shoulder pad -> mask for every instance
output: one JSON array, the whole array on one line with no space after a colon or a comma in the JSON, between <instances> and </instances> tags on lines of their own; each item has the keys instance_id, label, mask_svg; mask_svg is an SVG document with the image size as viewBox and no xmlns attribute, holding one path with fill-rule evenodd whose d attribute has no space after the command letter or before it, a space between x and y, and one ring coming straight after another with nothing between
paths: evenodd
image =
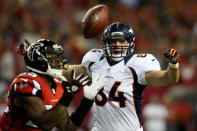
<instances>
[{"instance_id":1,"label":"shoulder pad","mask_svg":"<svg viewBox=\"0 0 197 131\"><path fill-rule=\"evenodd\" d=\"M140 63L142 64L145 63L143 64L147 63L146 64L150 62L150 63L157 62L159 61L151 54L137 54L135 55L134 55L136 59L136 63Z\"/></svg>"},{"instance_id":2,"label":"shoulder pad","mask_svg":"<svg viewBox=\"0 0 197 131\"><path fill-rule=\"evenodd\" d=\"M156 58L151 54L135 54L132 59L128 62L128 66L134 68L134 69L136 72L138 79L138 83L143 85L147 85L147 83L145 79L145 74L150 71L153 70L161 70L160 65L160 64Z\"/></svg>"},{"instance_id":3,"label":"shoulder pad","mask_svg":"<svg viewBox=\"0 0 197 131\"><path fill-rule=\"evenodd\" d=\"M41 79L37 74L30 72L26 73L23 73L18 75L12 83L11 85L13 86L14 90L15 91L19 93L34 95L36 95L37 91L41 90L41 86L39 82L39 79Z\"/></svg>"},{"instance_id":4,"label":"shoulder pad","mask_svg":"<svg viewBox=\"0 0 197 131\"><path fill-rule=\"evenodd\" d=\"M103 51L100 49L93 49L91 50L85 54L85 56L83 58L82 63L85 63L87 61L95 62L99 60L103 54Z\"/></svg>"},{"instance_id":5,"label":"shoulder pad","mask_svg":"<svg viewBox=\"0 0 197 131\"><path fill-rule=\"evenodd\" d=\"M25 78L38 79L39 77L36 73L32 72L26 72L22 73L15 77L17 78L21 78L21 77Z\"/></svg>"}]
</instances>

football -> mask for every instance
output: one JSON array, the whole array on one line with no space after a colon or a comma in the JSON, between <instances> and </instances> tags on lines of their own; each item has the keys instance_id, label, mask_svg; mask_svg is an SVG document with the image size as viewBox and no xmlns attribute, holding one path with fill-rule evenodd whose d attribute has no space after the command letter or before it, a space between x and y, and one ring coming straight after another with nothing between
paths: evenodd
<instances>
[{"instance_id":1,"label":"football","mask_svg":"<svg viewBox=\"0 0 197 131\"><path fill-rule=\"evenodd\" d=\"M109 11L107 6L105 5L97 5L93 7L88 10L85 14L82 20L82 32L84 37L87 38L92 38L100 34L101 33L102 33L109 23Z\"/></svg>"}]
</instances>

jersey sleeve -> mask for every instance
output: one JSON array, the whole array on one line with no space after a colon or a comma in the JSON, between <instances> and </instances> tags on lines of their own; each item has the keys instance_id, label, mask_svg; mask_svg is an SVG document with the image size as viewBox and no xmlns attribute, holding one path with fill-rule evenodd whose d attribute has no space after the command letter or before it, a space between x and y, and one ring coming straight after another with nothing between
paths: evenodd
<instances>
[{"instance_id":1,"label":"jersey sleeve","mask_svg":"<svg viewBox=\"0 0 197 131\"><path fill-rule=\"evenodd\" d=\"M19 94L30 95L36 96L40 96L41 88L39 83L35 80L27 78L17 78L14 80L13 87L15 92Z\"/></svg>"},{"instance_id":2,"label":"jersey sleeve","mask_svg":"<svg viewBox=\"0 0 197 131\"><path fill-rule=\"evenodd\" d=\"M90 76L91 72L91 71L90 67L97 61L99 60L102 55L103 54L101 49L93 49L91 50L85 54L85 55L82 60L81 65L85 67L89 76Z\"/></svg>"},{"instance_id":3,"label":"jersey sleeve","mask_svg":"<svg viewBox=\"0 0 197 131\"><path fill-rule=\"evenodd\" d=\"M160 64L156 58L151 54L147 54L143 56L142 54L142 56L138 55L136 55L136 60L134 66L134 70L135 68L138 78L138 83L143 85L147 85L147 83L145 79L145 74L150 71L153 70L161 70Z\"/></svg>"}]
</instances>

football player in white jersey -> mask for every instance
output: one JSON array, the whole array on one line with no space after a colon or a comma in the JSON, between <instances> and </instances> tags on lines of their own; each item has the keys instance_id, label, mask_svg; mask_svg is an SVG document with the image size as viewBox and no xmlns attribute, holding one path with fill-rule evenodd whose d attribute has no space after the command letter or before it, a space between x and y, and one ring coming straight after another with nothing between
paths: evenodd
<instances>
[{"instance_id":1,"label":"football player in white jersey","mask_svg":"<svg viewBox=\"0 0 197 131\"><path fill-rule=\"evenodd\" d=\"M169 49L164 55L169 61L169 67L165 70L161 70L160 65L156 58L151 54L134 54L134 41L135 37L132 29L128 25L123 23L115 22L108 26L105 30L103 34L103 49L94 49L86 53L82 61L82 65L86 67L87 72L94 78L98 73L100 77L101 76L105 76L105 81L104 88L97 95L95 99L95 112L94 116L95 122L92 131L143 131L142 124L142 119L141 106L143 90L145 89L146 85L157 86L165 86L177 83L180 75L178 61L180 57L179 53L174 49Z\"/></svg>"}]
</instances>

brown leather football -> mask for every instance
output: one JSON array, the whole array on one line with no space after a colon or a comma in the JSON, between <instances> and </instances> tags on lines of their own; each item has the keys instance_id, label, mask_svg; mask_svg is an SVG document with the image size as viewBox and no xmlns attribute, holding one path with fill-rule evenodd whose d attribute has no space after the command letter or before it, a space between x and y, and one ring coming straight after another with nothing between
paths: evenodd
<instances>
[{"instance_id":1,"label":"brown leather football","mask_svg":"<svg viewBox=\"0 0 197 131\"><path fill-rule=\"evenodd\" d=\"M88 10L85 14L82 20L82 32L84 37L87 38L92 38L100 34L101 33L102 33L109 23L109 11L107 6L105 5L97 5L93 7Z\"/></svg>"}]
</instances>

